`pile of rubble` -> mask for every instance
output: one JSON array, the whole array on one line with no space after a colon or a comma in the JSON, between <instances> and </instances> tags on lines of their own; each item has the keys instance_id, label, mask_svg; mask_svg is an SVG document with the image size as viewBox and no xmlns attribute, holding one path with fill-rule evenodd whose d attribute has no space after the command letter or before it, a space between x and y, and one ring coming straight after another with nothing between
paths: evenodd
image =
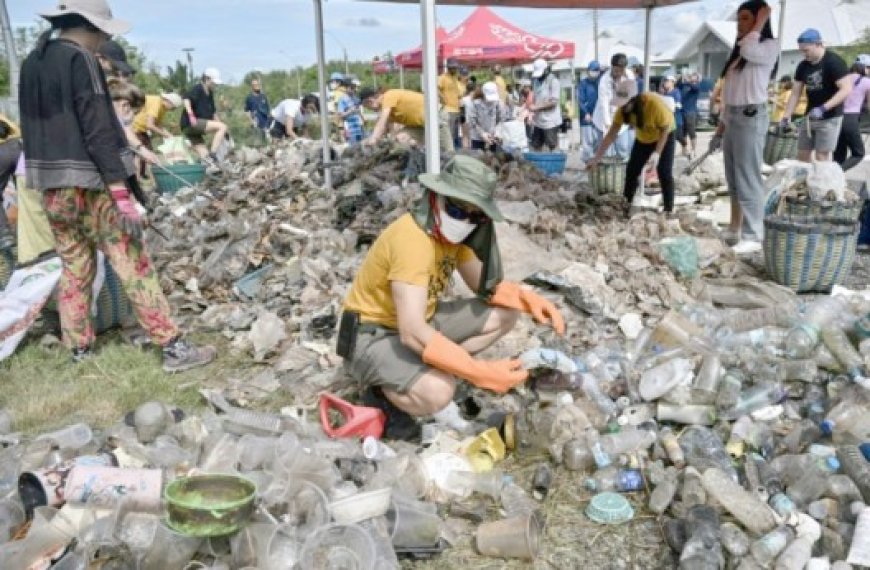
<instances>
[{"instance_id":1,"label":"pile of rubble","mask_svg":"<svg viewBox=\"0 0 870 570\"><path fill-rule=\"evenodd\" d=\"M461 415L448 424L425 423L423 446L379 440L382 418L324 391L350 392L332 345L340 304L369 243L419 197L420 155L385 145L354 149L333 158L335 191L320 188L322 159L316 144L296 143L264 152L242 149L220 178L161 199L151 221L170 241L150 234L150 248L173 306L189 328L219 333L258 363L256 373L233 389L202 391L212 409L196 416L162 402L148 402L101 433L81 424L33 438L4 435L0 474L0 568L84 568L95 560L104 568L164 569L185 567L283 569L398 569L401 559L433 557L468 564L470 538L477 555L531 561L540 557L556 568L592 564L596 536L588 540L590 553L551 547L567 530L558 502L579 496L584 508L572 514L610 534L634 523L639 508L661 523L642 530L652 552L634 567L820 569L870 565L870 397L870 296L845 290L834 296L803 298L766 280L722 245L712 224L692 208L673 220L649 212L625 221L613 196L595 196L583 183L548 178L526 163L501 156L487 158L502 180L497 198L507 221L497 228L507 278L537 287L562 308L569 332L561 339L525 320L490 350L494 356L520 355L532 380L506 397L462 389ZM238 407L283 386L295 395L295 406L266 412ZM695 202L719 187L713 166L690 194ZM605 559L615 567L630 566L616 554ZM451 294L469 295L457 282Z\"/></svg>"}]
</instances>

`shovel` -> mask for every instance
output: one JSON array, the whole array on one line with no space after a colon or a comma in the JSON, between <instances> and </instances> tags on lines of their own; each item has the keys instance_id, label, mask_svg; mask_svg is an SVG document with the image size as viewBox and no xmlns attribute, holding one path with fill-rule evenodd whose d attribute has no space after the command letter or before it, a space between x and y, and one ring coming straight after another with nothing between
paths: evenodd
<instances>
[{"instance_id":1,"label":"shovel","mask_svg":"<svg viewBox=\"0 0 870 570\"><path fill-rule=\"evenodd\" d=\"M683 175L689 175L693 173L712 153L709 149L699 157L690 163L683 171Z\"/></svg>"}]
</instances>

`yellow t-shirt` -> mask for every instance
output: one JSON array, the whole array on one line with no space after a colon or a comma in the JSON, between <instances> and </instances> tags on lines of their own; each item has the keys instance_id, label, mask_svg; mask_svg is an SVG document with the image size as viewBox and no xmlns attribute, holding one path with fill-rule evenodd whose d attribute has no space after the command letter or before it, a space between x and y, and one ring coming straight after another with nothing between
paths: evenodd
<instances>
[{"instance_id":1,"label":"yellow t-shirt","mask_svg":"<svg viewBox=\"0 0 870 570\"><path fill-rule=\"evenodd\" d=\"M637 97L636 104L640 104L644 124L641 129L636 123L637 115L632 113L628 118L628 122L623 116L622 109L618 109L614 116L613 126L620 127L626 122L635 128L636 139L640 142L646 144L657 142L660 137L661 129L667 129L672 132L676 127L674 114L658 94L650 93L641 93Z\"/></svg>"},{"instance_id":2,"label":"yellow t-shirt","mask_svg":"<svg viewBox=\"0 0 870 570\"><path fill-rule=\"evenodd\" d=\"M507 90L506 83L504 79L501 75L495 75L493 81L497 87L500 99L503 104L507 102Z\"/></svg>"},{"instance_id":3,"label":"yellow t-shirt","mask_svg":"<svg viewBox=\"0 0 870 570\"><path fill-rule=\"evenodd\" d=\"M140 133L148 133L148 123L147 118L152 117L155 123L159 125L167 112L162 102L162 97L155 95L148 95L145 99L145 103L141 110L136 115L132 124L133 132Z\"/></svg>"},{"instance_id":4,"label":"yellow t-shirt","mask_svg":"<svg viewBox=\"0 0 870 570\"><path fill-rule=\"evenodd\" d=\"M426 317L427 321L434 315L440 297L448 286L454 270L457 266L475 259L475 254L469 247L462 245L445 244L430 237L416 222L411 214L405 214L386 228L373 244L357 274L344 304L344 308L360 313L362 322L397 328L396 308L392 297L391 282L396 281L428 288Z\"/></svg>"},{"instance_id":5,"label":"yellow t-shirt","mask_svg":"<svg viewBox=\"0 0 870 570\"><path fill-rule=\"evenodd\" d=\"M0 120L6 123L9 127L10 131L7 137L3 139L0 139L0 142L5 142L11 139L20 138L21 134L19 127L12 121L9 118L2 114L0 114ZM0 193L2 193L2 189L0 189Z\"/></svg>"},{"instance_id":6,"label":"yellow t-shirt","mask_svg":"<svg viewBox=\"0 0 870 570\"><path fill-rule=\"evenodd\" d=\"M390 120L406 127L414 127L419 128L424 126L425 119L424 110L424 97L422 93L408 90L396 89L392 89L385 92L382 99L382 109L390 109Z\"/></svg>"},{"instance_id":7,"label":"yellow t-shirt","mask_svg":"<svg viewBox=\"0 0 870 570\"><path fill-rule=\"evenodd\" d=\"M458 78L452 76L447 72L438 77L438 89L445 112L458 113L459 111L460 100L464 92L464 90Z\"/></svg>"}]
</instances>

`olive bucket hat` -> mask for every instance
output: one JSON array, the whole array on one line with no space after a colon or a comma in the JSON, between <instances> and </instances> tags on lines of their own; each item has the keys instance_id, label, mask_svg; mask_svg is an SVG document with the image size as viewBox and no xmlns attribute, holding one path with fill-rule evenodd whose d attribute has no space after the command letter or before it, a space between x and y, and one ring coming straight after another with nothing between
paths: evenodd
<instances>
[{"instance_id":1,"label":"olive bucket hat","mask_svg":"<svg viewBox=\"0 0 870 570\"><path fill-rule=\"evenodd\" d=\"M481 210L492 220L498 222L503 221L503 216L496 206L494 195L498 178L495 172L485 164L474 158L462 155L457 155L448 162L440 174L422 174L419 178L421 184L428 189L438 194L467 202L476 206Z\"/></svg>"}]
</instances>

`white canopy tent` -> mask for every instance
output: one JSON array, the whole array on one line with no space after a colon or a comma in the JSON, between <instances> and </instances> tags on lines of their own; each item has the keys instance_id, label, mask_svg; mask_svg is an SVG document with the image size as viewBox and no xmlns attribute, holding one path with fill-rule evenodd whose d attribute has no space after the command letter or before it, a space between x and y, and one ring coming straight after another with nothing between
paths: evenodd
<instances>
[{"instance_id":1,"label":"white canopy tent","mask_svg":"<svg viewBox=\"0 0 870 570\"><path fill-rule=\"evenodd\" d=\"M425 143L427 172L440 173L440 153L437 128L432 128L438 120L437 77L437 49L435 35L436 24L435 9L436 0L362 0L404 3L419 3L421 10L421 30L423 49L423 89L425 97ZM560 9L574 8L581 9L645 9L645 28L644 61L645 69L649 69L651 45L651 21L653 8L676 5L697 0L437 0L441 5L487 5L491 6ZM322 13L322 0L314 0L319 82L323 109L326 102L326 84ZM324 182L327 187L331 187L331 176L329 170L331 155L328 139L329 120L326 112L321 112L321 122L323 137ZM780 32L784 26L784 17L780 16ZM649 74L645 74L645 80L648 84ZM779 14L784 15L786 10L781 9ZM784 8L786 0L780 0Z\"/></svg>"}]
</instances>

